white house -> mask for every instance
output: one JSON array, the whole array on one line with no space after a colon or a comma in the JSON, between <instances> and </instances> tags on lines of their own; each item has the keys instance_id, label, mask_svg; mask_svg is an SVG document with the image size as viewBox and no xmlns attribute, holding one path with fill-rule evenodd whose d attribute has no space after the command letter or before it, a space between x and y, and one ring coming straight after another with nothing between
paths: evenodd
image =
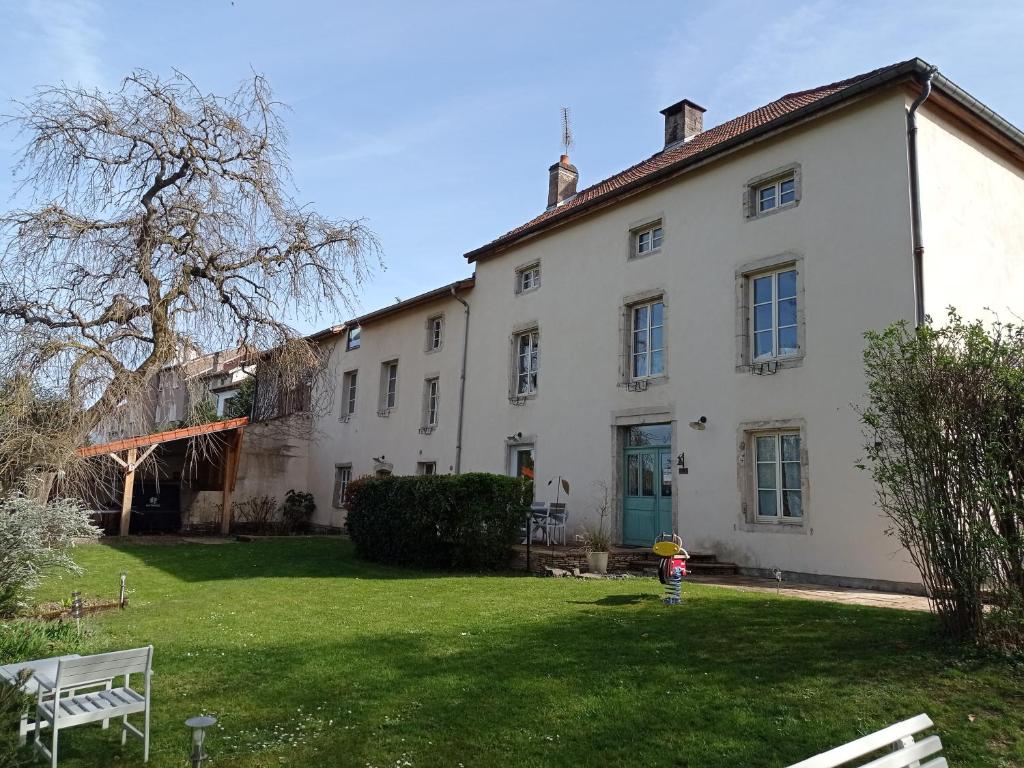
<instances>
[{"instance_id":1,"label":"white house","mask_svg":"<svg viewBox=\"0 0 1024 768\"><path fill-rule=\"evenodd\" d=\"M318 522L340 525L342 487L358 474L475 471L535 473L537 498L553 497L557 476L570 480L569 531L593 520L595 497L610 489L615 537L625 545L648 546L659 531L676 530L692 549L711 551L753 572L777 569L830 582L913 588L919 577L876 508L872 481L857 465L864 440L855 405L864 399L863 332L897 321L942 314L949 303L976 317L988 307L1006 317L1022 309L1020 259L1024 249L1024 134L916 58L830 85L790 94L737 118L703 129L703 108L686 99L664 110L665 146L624 172L577 192L578 171L565 156L550 168L547 206L536 218L466 255L475 276L360 318L329 339L338 387L333 415L318 420L308 463L308 485L318 500ZM500 186L489 202L501 204Z\"/></svg>"}]
</instances>

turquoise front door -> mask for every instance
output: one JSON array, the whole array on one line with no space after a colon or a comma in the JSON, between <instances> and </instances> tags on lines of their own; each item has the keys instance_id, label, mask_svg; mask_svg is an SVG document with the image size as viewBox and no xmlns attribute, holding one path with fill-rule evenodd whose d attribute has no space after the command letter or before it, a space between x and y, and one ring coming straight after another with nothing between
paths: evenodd
<instances>
[{"instance_id":1,"label":"turquoise front door","mask_svg":"<svg viewBox=\"0 0 1024 768\"><path fill-rule=\"evenodd\" d=\"M650 547L659 533L672 531L672 492L673 464L670 446L671 440L671 425L648 425L643 427L630 428L626 447L624 451L623 534L623 544Z\"/></svg>"}]
</instances>

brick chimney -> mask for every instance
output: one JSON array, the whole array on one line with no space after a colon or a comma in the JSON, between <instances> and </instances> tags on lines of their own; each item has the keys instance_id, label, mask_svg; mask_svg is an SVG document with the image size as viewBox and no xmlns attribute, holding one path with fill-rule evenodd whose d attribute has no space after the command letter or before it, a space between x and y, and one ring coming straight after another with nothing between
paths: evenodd
<instances>
[{"instance_id":1,"label":"brick chimney","mask_svg":"<svg viewBox=\"0 0 1024 768\"><path fill-rule=\"evenodd\" d=\"M549 167L549 184L547 209L553 208L575 195L577 190L578 172L575 166L570 164L568 155L562 154L558 163Z\"/></svg>"},{"instance_id":2,"label":"brick chimney","mask_svg":"<svg viewBox=\"0 0 1024 768\"><path fill-rule=\"evenodd\" d=\"M691 138L703 130L703 114L706 109L688 100L684 99L662 110L661 114L665 116L665 148L678 144Z\"/></svg>"}]
</instances>

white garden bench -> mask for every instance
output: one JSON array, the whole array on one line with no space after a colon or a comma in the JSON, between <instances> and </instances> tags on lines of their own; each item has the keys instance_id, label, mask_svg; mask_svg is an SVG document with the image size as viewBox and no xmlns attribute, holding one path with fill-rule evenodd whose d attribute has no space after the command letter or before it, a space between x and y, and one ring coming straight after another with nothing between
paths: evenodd
<instances>
[{"instance_id":1,"label":"white garden bench","mask_svg":"<svg viewBox=\"0 0 1024 768\"><path fill-rule=\"evenodd\" d=\"M840 768L888 747L893 750L865 763L859 764L860 768L949 768L946 759L938 755L942 748L940 737L933 735L916 741L914 736L931 727L934 723L926 714L914 717L792 765L788 768Z\"/></svg>"},{"instance_id":2,"label":"white garden bench","mask_svg":"<svg viewBox=\"0 0 1024 768\"><path fill-rule=\"evenodd\" d=\"M50 760L51 768L56 768L58 756L59 730L99 721L105 729L112 718L121 717L121 743L125 745L127 733L143 740L143 762L149 762L150 701L153 647L149 647L59 660L55 674L52 678L37 671L33 676L38 686L35 720L35 746ZM132 674L144 674L144 688L142 694L129 686ZM143 712L145 725L141 731L128 722L128 715ZM52 728L51 747L43 745L41 729L48 726ZM123 686L114 687L113 683L123 676ZM81 692L91 688L92 692Z\"/></svg>"}]
</instances>

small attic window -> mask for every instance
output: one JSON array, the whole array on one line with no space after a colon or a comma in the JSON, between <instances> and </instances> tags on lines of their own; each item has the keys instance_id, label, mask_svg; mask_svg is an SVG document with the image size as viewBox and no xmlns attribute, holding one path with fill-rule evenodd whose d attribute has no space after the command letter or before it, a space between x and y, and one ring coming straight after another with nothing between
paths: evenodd
<instances>
[{"instance_id":1,"label":"small attic window","mask_svg":"<svg viewBox=\"0 0 1024 768\"><path fill-rule=\"evenodd\" d=\"M802 198L801 171L799 164L792 164L757 177L746 184L744 201L745 215L747 219L755 219L797 206Z\"/></svg>"},{"instance_id":2,"label":"small attic window","mask_svg":"<svg viewBox=\"0 0 1024 768\"><path fill-rule=\"evenodd\" d=\"M361 327L357 326L349 330L347 340L346 348L349 350L358 349L361 344Z\"/></svg>"}]
</instances>

